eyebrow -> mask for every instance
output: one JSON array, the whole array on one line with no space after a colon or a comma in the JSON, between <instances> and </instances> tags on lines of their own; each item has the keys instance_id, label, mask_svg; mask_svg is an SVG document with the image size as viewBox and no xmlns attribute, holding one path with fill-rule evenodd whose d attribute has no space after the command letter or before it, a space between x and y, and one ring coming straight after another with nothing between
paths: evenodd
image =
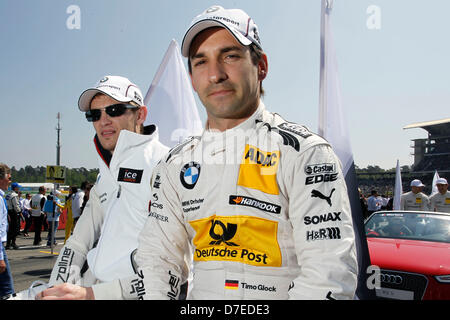
<instances>
[{"instance_id":1,"label":"eyebrow","mask_svg":"<svg viewBox=\"0 0 450 320\"><path fill-rule=\"evenodd\" d=\"M220 54L227 53L233 51L244 51L242 50L246 47L232 46L228 46L230 47L225 47L221 49L220 50ZM191 60L203 58L206 56L204 53L201 52L196 54L191 57Z\"/></svg>"}]
</instances>

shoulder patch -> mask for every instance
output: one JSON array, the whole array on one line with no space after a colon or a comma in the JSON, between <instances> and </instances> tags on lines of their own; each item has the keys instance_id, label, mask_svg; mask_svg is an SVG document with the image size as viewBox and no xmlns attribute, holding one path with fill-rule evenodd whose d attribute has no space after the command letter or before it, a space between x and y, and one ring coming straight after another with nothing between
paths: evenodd
<instances>
[{"instance_id":1,"label":"shoulder patch","mask_svg":"<svg viewBox=\"0 0 450 320\"><path fill-rule=\"evenodd\" d=\"M313 135L306 127L295 123L285 122L277 126L281 129L298 135L306 139L307 138Z\"/></svg>"},{"instance_id":2,"label":"shoulder patch","mask_svg":"<svg viewBox=\"0 0 450 320\"><path fill-rule=\"evenodd\" d=\"M286 145L293 147L296 151L300 152L300 143L297 137L296 137L292 134L280 128L280 126L276 127L272 127L269 123L265 122L262 125L268 128L268 131L272 131L278 133L283 139L283 144ZM262 122L264 122L260 120L256 120L257 123Z\"/></svg>"},{"instance_id":3,"label":"shoulder patch","mask_svg":"<svg viewBox=\"0 0 450 320\"><path fill-rule=\"evenodd\" d=\"M293 147L296 151L300 151L300 143L298 139L295 136L288 132L281 130L278 128L272 128L273 131L278 133L279 134L280 134L283 139L283 144L286 145Z\"/></svg>"},{"instance_id":4,"label":"shoulder patch","mask_svg":"<svg viewBox=\"0 0 450 320\"><path fill-rule=\"evenodd\" d=\"M201 137L199 136L192 136L187 138L186 139L186 140L175 146L173 148L169 150L168 155L165 160L166 163L174 156L180 153L183 148L189 144L196 140L200 140Z\"/></svg>"}]
</instances>

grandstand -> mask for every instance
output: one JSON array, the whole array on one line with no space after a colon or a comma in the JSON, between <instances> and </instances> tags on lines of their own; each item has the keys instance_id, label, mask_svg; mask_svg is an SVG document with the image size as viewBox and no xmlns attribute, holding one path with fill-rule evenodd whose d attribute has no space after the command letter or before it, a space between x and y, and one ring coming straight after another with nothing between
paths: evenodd
<instances>
[{"instance_id":1,"label":"grandstand","mask_svg":"<svg viewBox=\"0 0 450 320\"><path fill-rule=\"evenodd\" d=\"M428 137L424 139L413 139L413 144L411 147L415 150L412 154L414 157L414 161L412 171L418 173L432 173L436 170L440 173L450 173L450 118L446 119L411 124L404 127L403 129L422 128L428 132Z\"/></svg>"}]
</instances>

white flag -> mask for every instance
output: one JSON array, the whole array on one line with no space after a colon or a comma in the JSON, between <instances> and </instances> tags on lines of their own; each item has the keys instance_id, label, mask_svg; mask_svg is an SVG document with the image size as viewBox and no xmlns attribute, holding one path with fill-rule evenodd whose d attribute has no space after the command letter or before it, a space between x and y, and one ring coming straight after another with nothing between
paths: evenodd
<instances>
[{"instance_id":1,"label":"white flag","mask_svg":"<svg viewBox=\"0 0 450 320\"><path fill-rule=\"evenodd\" d=\"M343 110L340 86L337 67L337 62L332 32L330 17L332 6L331 0L322 0L323 4L322 10L321 41L320 97L319 104L319 126L318 133L328 140L341 161L343 170L345 176L353 163L353 155L350 143L346 118Z\"/></svg>"},{"instance_id":2,"label":"white flag","mask_svg":"<svg viewBox=\"0 0 450 320\"><path fill-rule=\"evenodd\" d=\"M400 210L401 204L401 195L403 194L402 183L401 173L400 169L399 160L397 160L396 172L395 181L394 197L393 204L393 210Z\"/></svg>"},{"instance_id":3,"label":"white flag","mask_svg":"<svg viewBox=\"0 0 450 320\"><path fill-rule=\"evenodd\" d=\"M374 290L369 290L367 284L367 271L370 264L370 258L366 238L362 210L359 198L358 186L346 120L343 110L337 66L337 61L332 37L330 16L332 8L332 0L322 0L321 31L320 89L319 108L319 125L318 132L322 136L332 145L334 151L342 163L342 167L343 173L347 187L352 216L358 260L358 285L356 291L356 297L359 299L370 299L374 298Z\"/></svg>"},{"instance_id":4,"label":"white flag","mask_svg":"<svg viewBox=\"0 0 450 320\"><path fill-rule=\"evenodd\" d=\"M436 181L437 183L437 179L441 178L440 177L436 169L435 172L432 183L432 191L430 195L431 196L439 192L437 188Z\"/></svg>"},{"instance_id":5,"label":"white flag","mask_svg":"<svg viewBox=\"0 0 450 320\"><path fill-rule=\"evenodd\" d=\"M188 75L181 56L179 47L176 41L172 40L156 74L144 99L145 104L149 110L145 125L156 124L159 129L159 138L161 142L169 147L172 147L189 136L200 135L202 131L202 125Z\"/></svg>"}]
</instances>

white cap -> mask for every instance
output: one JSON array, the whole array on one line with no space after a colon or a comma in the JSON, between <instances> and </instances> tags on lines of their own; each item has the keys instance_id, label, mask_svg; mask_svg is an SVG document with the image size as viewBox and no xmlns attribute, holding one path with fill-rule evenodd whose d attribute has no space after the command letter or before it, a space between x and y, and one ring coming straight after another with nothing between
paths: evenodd
<instances>
[{"instance_id":1,"label":"white cap","mask_svg":"<svg viewBox=\"0 0 450 320\"><path fill-rule=\"evenodd\" d=\"M195 18L191 23L183 39L181 51L184 57L188 57L191 43L195 36L205 29L213 27L222 27L228 30L242 45L247 46L253 43L262 49L257 26L251 18L241 9L224 9L223 7L215 5L209 8Z\"/></svg>"},{"instance_id":2,"label":"white cap","mask_svg":"<svg viewBox=\"0 0 450 320\"><path fill-rule=\"evenodd\" d=\"M444 185L448 184L447 180L444 178L440 178L436 180L436 184L442 184Z\"/></svg>"},{"instance_id":3,"label":"white cap","mask_svg":"<svg viewBox=\"0 0 450 320\"><path fill-rule=\"evenodd\" d=\"M411 182L411 186L418 187L423 187L426 185L422 184L422 182L420 180L416 179Z\"/></svg>"},{"instance_id":4,"label":"white cap","mask_svg":"<svg viewBox=\"0 0 450 320\"><path fill-rule=\"evenodd\" d=\"M143 96L141 90L127 78L119 76L111 76L109 75L102 78L95 86L84 91L80 96L78 102L79 109L84 112L88 111L90 108L90 104L92 99L97 93L101 93L106 95L120 102L130 102L132 101L136 103L140 106L143 106Z\"/></svg>"}]
</instances>

